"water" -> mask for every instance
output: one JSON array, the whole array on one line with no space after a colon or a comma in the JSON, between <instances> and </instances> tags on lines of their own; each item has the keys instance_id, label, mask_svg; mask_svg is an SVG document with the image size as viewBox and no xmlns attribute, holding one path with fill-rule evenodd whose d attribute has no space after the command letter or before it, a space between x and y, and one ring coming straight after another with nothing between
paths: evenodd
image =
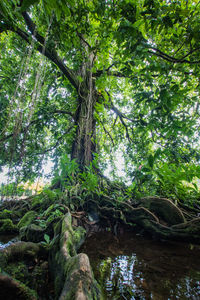
<instances>
[{"instance_id":1,"label":"water","mask_svg":"<svg viewBox=\"0 0 200 300\"><path fill-rule=\"evenodd\" d=\"M5 248L12 244L13 243L14 243L18 240L16 236L17 235L0 235L0 250Z\"/></svg>"},{"instance_id":2,"label":"water","mask_svg":"<svg viewBox=\"0 0 200 300\"><path fill-rule=\"evenodd\" d=\"M172 243L153 241L150 239L131 234L126 234L116 237L108 233L102 233L94 235L87 240L80 250L88 254L94 273L95 277L100 284L104 295L104 299L146 300L150 299L159 300L171 300L178 299L182 300L189 299L200 299L200 246L189 244Z\"/></svg>"}]
</instances>

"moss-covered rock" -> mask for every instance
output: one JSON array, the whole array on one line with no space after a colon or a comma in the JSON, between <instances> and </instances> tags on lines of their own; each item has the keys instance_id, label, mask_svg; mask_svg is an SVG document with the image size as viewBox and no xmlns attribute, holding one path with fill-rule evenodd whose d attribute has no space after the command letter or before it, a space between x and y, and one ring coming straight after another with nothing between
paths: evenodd
<instances>
[{"instance_id":1,"label":"moss-covered rock","mask_svg":"<svg viewBox=\"0 0 200 300\"><path fill-rule=\"evenodd\" d=\"M44 235L46 234L51 238L49 239L53 239L54 233L54 228L56 225L60 220L60 218L55 218L52 222L48 223L45 220L43 223L41 228L41 226L34 223L31 224L27 226L20 228L20 239L23 241L28 241L38 243L42 241L44 241ZM40 224L40 222L37 223Z\"/></svg>"},{"instance_id":2,"label":"moss-covered rock","mask_svg":"<svg viewBox=\"0 0 200 300\"><path fill-rule=\"evenodd\" d=\"M15 225L13 223L11 219L1 219L0 222L0 233L3 234L10 234L17 233L18 231L18 227Z\"/></svg>"},{"instance_id":3,"label":"moss-covered rock","mask_svg":"<svg viewBox=\"0 0 200 300\"><path fill-rule=\"evenodd\" d=\"M37 214L35 211L30 211L26 213L21 219L18 223L18 225L17 225L19 229L25 226L27 226L32 223L32 221L36 218Z\"/></svg>"},{"instance_id":4,"label":"moss-covered rock","mask_svg":"<svg viewBox=\"0 0 200 300\"><path fill-rule=\"evenodd\" d=\"M1 250L0 251L0 267L2 267L4 269L10 261L17 261L22 260L26 258L34 258L40 255L41 256L45 256L47 253L47 251L42 245L34 243L28 242L17 242L13 244L12 244L6 248Z\"/></svg>"}]
</instances>

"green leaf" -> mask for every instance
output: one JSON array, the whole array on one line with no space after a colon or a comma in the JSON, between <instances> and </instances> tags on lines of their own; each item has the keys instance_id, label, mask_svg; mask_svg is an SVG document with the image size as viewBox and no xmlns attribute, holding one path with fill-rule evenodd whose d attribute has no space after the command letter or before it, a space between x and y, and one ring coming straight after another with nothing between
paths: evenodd
<instances>
[{"instance_id":1,"label":"green leaf","mask_svg":"<svg viewBox=\"0 0 200 300\"><path fill-rule=\"evenodd\" d=\"M154 160L158 158L159 158L159 157L162 153L162 152L161 148L158 148L155 153L154 156Z\"/></svg>"},{"instance_id":2,"label":"green leaf","mask_svg":"<svg viewBox=\"0 0 200 300\"><path fill-rule=\"evenodd\" d=\"M154 157L151 153L151 155L149 155L148 159L148 163L151 169L153 169L154 163Z\"/></svg>"},{"instance_id":3,"label":"green leaf","mask_svg":"<svg viewBox=\"0 0 200 300\"><path fill-rule=\"evenodd\" d=\"M50 240L50 236L46 234L44 234L44 238L45 242L49 244Z\"/></svg>"},{"instance_id":4,"label":"green leaf","mask_svg":"<svg viewBox=\"0 0 200 300\"><path fill-rule=\"evenodd\" d=\"M23 0L22 5L19 10L22 12L27 11L31 5L33 5L39 2L41 0Z\"/></svg>"}]
</instances>

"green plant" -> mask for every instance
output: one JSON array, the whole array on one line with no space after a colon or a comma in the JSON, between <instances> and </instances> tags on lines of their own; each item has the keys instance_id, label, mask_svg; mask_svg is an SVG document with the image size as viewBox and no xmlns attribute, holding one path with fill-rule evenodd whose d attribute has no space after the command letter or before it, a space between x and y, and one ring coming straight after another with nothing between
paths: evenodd
<instances>
[{"instance_id":1,"label":"green plant","mask_svg":"<svg viewBox=\"0 0 200 300\"><path fill-rule=\"evenodd\" d=\"M65 154L61 156L58 166L58 171L55 172L55 176L53 180L52 181L52 185L54 185L59 184L62 188L66 188L67 185L72 183L73 181L74 175L77 173L78 169L78 165L76 162L76 160L70 160L70 159L67 154Z\"/></svg>"},{"instance_id":2,"label":"green plant","mask_svg":"<svg viewBox=\"0 0 200 300\"><path fill-rule=\"evenodd\" d=\"M157 181L157 191L164 196L174 199L178 199L185 202L189 203L191 205L198 199L200 195L200 191L197 182L197 178L200 178L200 167L193 164L188 164L177 166L174 164L169 165L165 163L155 170L156 177Z\"/></svg>"},{"instance_id":3,"label":"green plant","mask_svg":"<svg viewBox=\"0 0 200 300\"><path fill-rule=\"evenodd\" d=\"M44 241L41 242L41 244L48 248L49 247L50 247L51 240L49 235L48 234L44 234Z\"/></svg>"},{"instance_id":4,"label":"green plant","mask_svg":"<svg viewBox=\"0 0 200 300\"><path fill-rule=\"evenodd\" d=\"M85 171L80 174L80 176L82 183L82 187L86 189L89 192L93 192L97 191L98 183L98 178L97 174L94 173L93 168L91 163L89 167L86 167L86 171Z\"/></svg>"},{"instance_id":5,"label":"green plant","mask_svg":"<svg viewBox=\"0 0 200 300\"><path fill-rule=\"evenodd\" d=\"M50 248L57 239L58 238L58 234L57 236L55 236L52 240L48 234L44 234L44 241L41 242L42 245L47 248Z\"/></svg>"}]
</instances>

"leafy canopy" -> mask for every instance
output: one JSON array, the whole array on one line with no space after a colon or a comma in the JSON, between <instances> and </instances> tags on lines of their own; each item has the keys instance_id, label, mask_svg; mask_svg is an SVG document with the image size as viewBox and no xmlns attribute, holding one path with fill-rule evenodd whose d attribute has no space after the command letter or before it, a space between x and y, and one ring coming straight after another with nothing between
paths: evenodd
<instances>
[{"instance_id":1,"label":"leafy canopy","mask_svg":"<svg viewBox=\"0 0 200 300\"><path fill-rule=\"evenodd\" d=\"M200 6L198 1L122 0L112 1L92 0L71 1L61 0L57 1L35 0L12 1L4 0L0 4L0 46L1 54L0 77L0 129L1 151L0 160L1 166L8 164L27 179L40 173L42 164L50 157L55 161L55 170L65 155L70 155L73 142L76 138L77 125L74 119L80 103L77 99L80 87L85 83L84 75L90 71L92 77L93 90L98 97L95 103L93 119L96 124L96 136L91 138L97 146L98 166L103 172L111 163L115 172L116 151L120 149L123 155L127 175L135 182L142 184L147 183L147 194L154 181L163 182L168 164L171 176L182 170L195 170L190 177L200 176L197 166L199 159L199 119L200 33L199 20ZM90 70L86 67L92 53L93 61ZM156 186L152 192L157 193L160 188ZM187 173L181 178L187 181Z\"/></svg>"}]
</instances>

